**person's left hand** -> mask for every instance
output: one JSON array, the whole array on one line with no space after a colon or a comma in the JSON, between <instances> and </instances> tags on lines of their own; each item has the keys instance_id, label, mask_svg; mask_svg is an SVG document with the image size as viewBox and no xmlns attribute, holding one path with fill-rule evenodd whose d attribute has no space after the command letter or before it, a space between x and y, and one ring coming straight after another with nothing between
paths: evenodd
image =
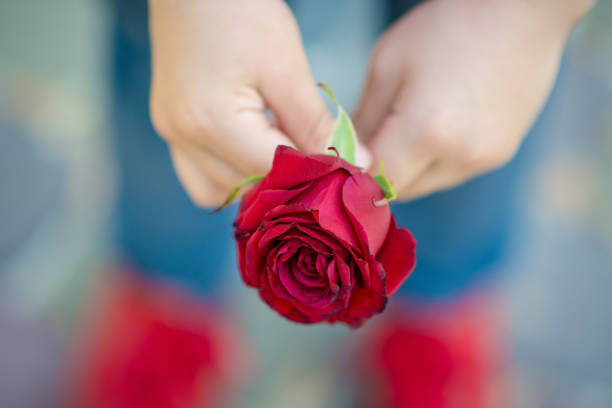
<instances>
[{"instance_id":1,"label":"person's left hand","mask_svg":"<svg viewBox=\"0 0 612 408\"><path fill-rule=\"evenodd\" d=\"M411 199L455 186L477 175L501 166L513 157L528 129L543 105L554 81L565 41L577 16L560 13L561 8L549 10L541 5L547 2L464 1L430 0L408 13L385 33L374 50L368 80L355 117L356 131L371 149L374 157L373 166L384 159L387 175L396 189L400 199Z\"/></svg>"}]
</instances>

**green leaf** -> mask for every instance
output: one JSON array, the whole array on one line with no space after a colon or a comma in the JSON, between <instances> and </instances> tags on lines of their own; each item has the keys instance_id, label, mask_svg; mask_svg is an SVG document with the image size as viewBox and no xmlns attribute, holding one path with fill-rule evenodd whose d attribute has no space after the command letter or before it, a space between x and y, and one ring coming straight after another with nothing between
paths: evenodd
<instances>
[{"instance_id":1,"label":"green leaf","mask_svg":"<svg viewBox=\"0 0 612 408\"><path fill-rule=\"evenodd\" d=\"M338 111L336 120L332 135L330 146L336 148L341 158L354 165L355 165L355 154L357 143L357 138L355 129L349 115L344 110L337 101L334 96L329 87L323 83L319 83L318 86L325 90L331 100L336 107ZM333 152L329 154L334 154Z\"/></svg>"},{"instance_id":2,"label":"green leaf","mask_svg":"<svg viewBox=\"0 0 612 408\"><path fill-rule=\"evenodd\" d=\"M373 176L374 180L378 183L381 188L383 192L384 197L388 202L397 198L396 192L388 179L386 178L385 173L384 163L385 162L381 161L380 166L380 174Z\"/></svg>"},{"instance_id":3,"label":"green leaf","mask_svg":"<svg viewBox=\"0 0 612 408\"><path fill-rule=\"evenodd\" d=\"M218 212L228 206L234 199L242 188L252 183L257 182L263 179L265 177L262 175L251 176L246 178L236 187L232 191L228 197L223 204L212 211L212 213Z\"/></svg>"}]
</instances>

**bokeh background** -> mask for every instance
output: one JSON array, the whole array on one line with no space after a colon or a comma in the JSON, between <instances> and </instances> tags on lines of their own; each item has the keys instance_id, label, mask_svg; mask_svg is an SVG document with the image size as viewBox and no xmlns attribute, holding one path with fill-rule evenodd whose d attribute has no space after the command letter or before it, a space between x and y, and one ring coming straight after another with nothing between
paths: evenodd
<instances>
[{"instance_id":1,"label":"bokeh background","mask_svg":"<svg viewBox=\"0 0 612 408\"><path fill-rule=\"evenodd\" d=\"M0 407L52 406L64 389L62 373L69 369L73 339L79 336L79 321L93 286L104 281L116 264L112 209L116 190L116 168L109 137L109 83L110 11L107 2L91 0L0 0ZM508 379L522 407L612 407L612 137L612 1L602 0L576 28L569 42L556 86L532 132L537 136L529 153L536 156L533 168L523 176L520 198L522 214L510 255L500 268L504 271L499 293L510 316L505 322L510 333L514 364ZM337 379L333 361L348 330L341 327L302 327L285 322L265 307L253 292L241 286L232 253L227 253L225 295L257 352L258 371L238 405L250 407L335 407L351 400L349 384ZM364 74L368 53L379 29L376 2L343 0L321 4L303 1L296 11L316 79L331 83L338 97L347 107L356 100ZM229 224L222 238L232 239ZM351 41L342 41L350 31Z\"/></svg>"}]
</instances>

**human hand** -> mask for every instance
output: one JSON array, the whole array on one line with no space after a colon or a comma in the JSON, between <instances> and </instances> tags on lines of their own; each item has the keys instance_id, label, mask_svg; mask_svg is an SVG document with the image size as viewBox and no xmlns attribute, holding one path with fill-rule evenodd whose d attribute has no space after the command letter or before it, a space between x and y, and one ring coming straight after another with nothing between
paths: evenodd
<instances>
[{"instance_id":1,"label":"human hand","mask_svg":"<svg viewBox=\"0 0 612 408\"><path fill-rule=\"evenodd\" d=\"M580 14L586 12L593 1L545 0L531 2L430 0L405 15L382 36L374 50L368 80L355 116L355 124L358 133L371 149L375 163L384 159L387 174L401 199L411 199L455 186L477 175L501 166L513 157L529 127L540 110L554 82L566 37Z\"/></svg>"},{"instance_id":2,"label":"human hand","mask_svg":"<svg viewBox=\"0 0 612 408\"><path fill-rule=\"evenodd\" d=\"M156 130L169 144L172 159L179 178L194 202L201 206L219 205L245 177L267 172L271 165L275 147L280 144L297 147L307 153L324 153L333 127L333 119L328 113L310 72L302 46L298 28L291 12L283 1L277 0L223 2L214 0L189 0L178 2L150 0L150 13L153 60L153 73L151 97L151 115ZM268 107L274 114L274 126L264 113Z\"/></svg>"}]
</instances>

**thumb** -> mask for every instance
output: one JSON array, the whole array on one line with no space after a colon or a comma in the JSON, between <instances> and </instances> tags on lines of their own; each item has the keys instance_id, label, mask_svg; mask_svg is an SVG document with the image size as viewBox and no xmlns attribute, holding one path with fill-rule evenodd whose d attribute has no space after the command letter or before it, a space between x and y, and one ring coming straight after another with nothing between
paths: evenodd
<instances>
[{"instance_id":1,"label":"thumb","mask_svg":"<svg viewBox=\"0 0 612 408\"><path fill-rule=\"evenodd\" d=\"M308 154L324 153L328 147L335 121L327 109L312 76L303 53L299 58L292 58L292 63L279 67L268 72L266 77L261 81L259 90L268 106L272 111L280 129L289 137L299 149Z\"/></svg>"},{"instance_id":2,"label":"thumb","mask_svg":"<svg viewBox=\"0 0 612 408\"><path fill-rule=\"evenodd\" d=\"M330 114L321 96L321 92L314 82L304 56L302 64L296 64L291 68L269 76L270 81L263 81L260 91L266 103L275 115L274 121L278 126L299 149L308 154L316 154L325 153L329 147L335 122L335 118ZM371 163L371 154L358 138L356 150L356 165L367 170Z\"/></svg>"}]
</instances>

